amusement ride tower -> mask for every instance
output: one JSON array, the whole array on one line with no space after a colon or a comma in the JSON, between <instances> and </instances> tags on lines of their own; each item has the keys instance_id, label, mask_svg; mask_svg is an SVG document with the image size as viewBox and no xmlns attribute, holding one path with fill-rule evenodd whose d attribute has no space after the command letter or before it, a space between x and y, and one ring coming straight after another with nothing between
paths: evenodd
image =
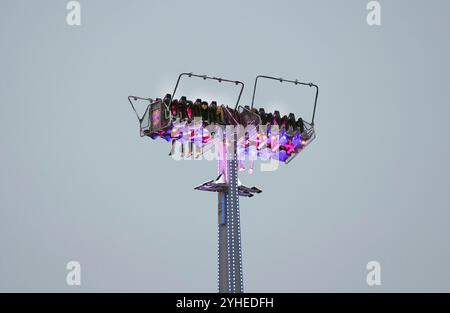
<instances>
[{"instance_id":1,"label":"amusement ride tower","mask_svg":"<svg viewBox=\"0 0 450 313\"><path fill-rule=\"evenodd\" d=\"M255 80L251 107L238 105L245 85L242 82L190 73L183 73L178 76L174 91L163 98L155 99L129 96L128 99L139 120L141 137L147 136L153 139L162 138L173 144L169 156L176 153L175 145L179 142L182 158L197 158L207 151L216 153L218 161L218 177L194 188L194 189L218 193L218 291L224 293L239 293L244 291L243 280L239 196L251 197L262 191L257 188L241 185L238 175L239 170L243 169L243 157L249 156L251 165L249 170L253 172L253 159L257 157L265 159L273 159L287 164L301 152L315 137L314 120L318 95L318 86L312 83L304 83L297 80L288 80L267 76L257 76ZM300 118L296 119L293 113L281 116L279 112L267 113L261 107L258 111L254 106L255 96L258 82L261 78L291 83L295 85L314 87L316 91L311 123ZM235 84L241 88L234 109L224 105L219 105L214 101L209 103L200 99L193 101L184 97L174 98L182 77L197 78ZM143 114L139 115L135 107L137 100L148 104Z\"/></svg>"}]
</instances>

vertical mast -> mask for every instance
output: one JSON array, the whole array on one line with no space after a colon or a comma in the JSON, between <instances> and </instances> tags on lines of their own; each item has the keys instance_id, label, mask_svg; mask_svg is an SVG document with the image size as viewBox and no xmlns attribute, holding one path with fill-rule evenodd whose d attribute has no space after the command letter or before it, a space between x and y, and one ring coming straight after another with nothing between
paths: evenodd
<instances>
[{"instance_id":1,"label":"vertical mast","mask_svg":"<svg viewBox=\"0 0 450 313\"><path fill-rule=\"evenodd\" d=\"M224 143L219 150L218 174L223 176L229 187L227 191L218 193L218 291L221 293L239 293L243 292L243 281L242 260L241 243L240 220L239 202L238 181L238 165L236 153L236 140L231 141L234 147L231 151L227 149L226 140L226 134L224 134Z\"/></svg>"}]
</instances>

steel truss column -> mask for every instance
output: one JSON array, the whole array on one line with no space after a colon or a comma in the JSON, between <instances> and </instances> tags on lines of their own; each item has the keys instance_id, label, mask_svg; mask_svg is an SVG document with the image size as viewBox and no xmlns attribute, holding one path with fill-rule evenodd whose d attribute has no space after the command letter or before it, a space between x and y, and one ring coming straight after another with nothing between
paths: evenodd
<instances>
[{"instance_id":1,"label":"steel truss column","mask_svg":"<svg viewBox=\"0 0 450 313\"><path fill-rule=\"evenodd\" d=\"M243 292L243 278L242 261L241 242L240 219L238 183L238 163L236 155L236 149L233 151L227 151L225 144L219 153L219 163L218 168L219 174L223 174L229 186L228 192L219 192L218 197L218 291L221 293L239 293ZM232 157L228 158L230 152Z\"/></svg>"}]
</instances>

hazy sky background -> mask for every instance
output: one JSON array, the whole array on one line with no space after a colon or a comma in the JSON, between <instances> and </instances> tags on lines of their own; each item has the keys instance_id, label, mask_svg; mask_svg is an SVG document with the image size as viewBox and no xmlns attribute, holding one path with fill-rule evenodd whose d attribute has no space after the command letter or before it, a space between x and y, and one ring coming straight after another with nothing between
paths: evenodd
<instances>
[{"instance_id":1,"label":"hazy sky background","mask_svg":"<svg viewBox=\"0 0 450 313\"><path fill-rule=\"evenodd\" d=\"M193 190L193 187L216 176L216 162L200 161L175 162L168 156L169 144L139 137L137 121L126 99L131 94L158 98L173 89L178 73L186 71L245 81L246 85L241 104L250 103L254 76L263 74L314 82L321 86L316 119L317 140L288 166L282 164L277 171L240 175L243 183L260 187L264 192L251 199L241 199L241 219L245 291L250 292L363 291L450 291L450 211L450 133L448 92L450 67L449 1L382 1L382 26L372 28L366 24L366 0L329 1L80 1L82 26L71 27L66 24L66 1L0 1L0 291L68 291L216 292L217 268L217 195ZM313 91L272 82L262 82L256 105L301 114L310 119ZM180 94L235 103L236 89L192 80L180 87ZM65 282L67 261L78 260L82 267L82 287L68 287ZM375 259L382 265L382 287L367 287L366 264Z\"/></svg>"}]
</instances>

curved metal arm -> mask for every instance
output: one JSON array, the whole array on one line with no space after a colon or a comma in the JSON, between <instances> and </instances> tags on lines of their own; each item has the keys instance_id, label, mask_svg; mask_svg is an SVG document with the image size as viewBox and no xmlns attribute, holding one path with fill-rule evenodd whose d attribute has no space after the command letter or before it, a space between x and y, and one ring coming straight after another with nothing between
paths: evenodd
<instances>
[{"instance_id":1,"label":"curved metal arm","mask_svg":"<svg viewBox=\"0 0 450 313\"><path fill-rule=\"evenodd\" d=\"M314 126L314 121L315 115L318 96L319 91L319 87L315 84L311 83L307 83L301 82L297 80L287 80L282 78L278 78L269 76L262 75L258 75L255 80L254 88L253 92L252 103L251 108L253 108L258 78L264 78L274 80L281 82L287 82L292 83L296 85L301 85L306 86L313 87L316 89L316 93L314 103L311 125Z\"/></svg>"},{"instance_id":2,"label":"curved metal arm","mask_svg":"<svg viewBox=\"0 0 450 313\"><path fill-rule=\"evenodd\" d=\"M244 87L244 83L237 81L230 80L216 77L210 77L206 75L199 75L191 73L181 73L179 76L173 92L172 95L172 99L175 99L175 94L178 87L180 81L183 76L193 77L202 78L205 80L207 79L211 80L215 80L219 82L228 82L233 83L237 85L241 85L241 87L237 101L235 108L235 110L237 109Z\"/></svg>"},{"instance_id":3,"label":"curved metal arm","mask_svg":"<svg viewBox=\"0 0 450 313\"><path fill-rule=\"evenodd\" d=\"M140 122L141 122L144 115L145 115L145 111L142 117L140 117L137 111L134 106L133 101L132 103L131 99L134 99L134 101L141 100L149 101L150 103L153 102L153 99L149 98L145 98L134 96L128 96L128 100L130 103L139 121Z\"/></svg>"}]
</instances>

